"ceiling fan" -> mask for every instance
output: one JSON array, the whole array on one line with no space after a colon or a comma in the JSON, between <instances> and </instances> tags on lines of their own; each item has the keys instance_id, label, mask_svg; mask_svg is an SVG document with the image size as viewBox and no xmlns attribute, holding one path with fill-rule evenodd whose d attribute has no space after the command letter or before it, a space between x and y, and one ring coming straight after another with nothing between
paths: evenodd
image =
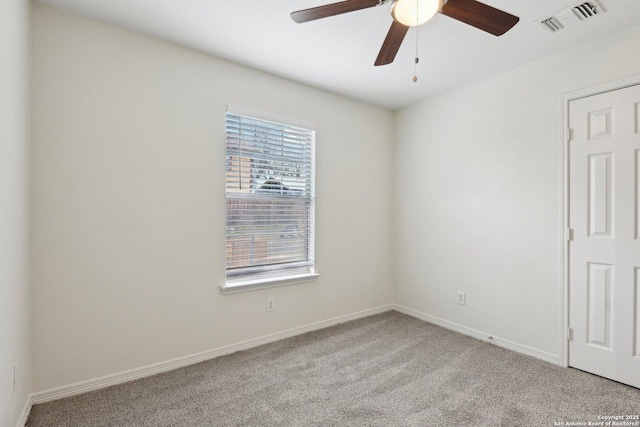
<instances>
[{"instance_id":1,"label":"ceiling fan","mask_svg":"<svg viewBox=\"0 0 640 427\"><path fill-rule=\"evenodd\" d=\"M384 41L374 65L379 66L392 63L404 39L409 27L423 24L433 17L438 12L496 36L500 36L512 28L519 21L518 17L474 0L348 0L340 2L298 11L292 12L291 17L297 24L382 5L392 2L391 14L394 20Z\"/></svg>"}]
</instances>

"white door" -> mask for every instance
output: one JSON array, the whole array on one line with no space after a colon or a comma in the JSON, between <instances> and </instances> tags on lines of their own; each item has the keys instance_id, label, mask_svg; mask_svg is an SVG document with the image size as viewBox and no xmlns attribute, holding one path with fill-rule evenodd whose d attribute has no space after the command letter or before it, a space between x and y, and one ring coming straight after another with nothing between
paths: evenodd
<instances>
[{"instance_id":1,"label":"white door","mask_svg":"<svg viewBox=\"0 0 640 427\"><path fill-rule=\"evenodd\" d=\"M569 344L569 362L570 366L640 388L640 192L640 86L633 86L569 102L569 119L571 131L569 174L569 218L572 237L569 248L569 263L570 323L572 338Z\"/></svg>"}]
</instances>

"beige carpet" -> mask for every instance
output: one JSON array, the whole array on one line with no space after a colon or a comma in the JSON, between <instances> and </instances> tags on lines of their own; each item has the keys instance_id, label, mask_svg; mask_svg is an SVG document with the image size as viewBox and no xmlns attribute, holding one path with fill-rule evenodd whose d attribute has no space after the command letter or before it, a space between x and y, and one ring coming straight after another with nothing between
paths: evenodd
<instances>
[{"instance_id":1,"label":"beige carpet","mask_svg":"<svg viewBox=\"0 0 640 427\"><path fill-rule=\"evenodd\" d=\"M640 390L572 369L565 369L458 334L395 312L388 312L226 356L170 372L74 397L34 406L27 425L31 427L46 426L154 426L485 426L554 426L554 422L596 422L599 415L640 414Z\"/></svg>"}]
</instances>

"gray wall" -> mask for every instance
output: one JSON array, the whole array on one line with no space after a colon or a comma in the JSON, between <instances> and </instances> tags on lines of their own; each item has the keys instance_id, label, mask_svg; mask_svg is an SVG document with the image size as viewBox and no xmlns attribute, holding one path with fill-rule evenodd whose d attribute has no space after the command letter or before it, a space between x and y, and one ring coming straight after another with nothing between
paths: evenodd
<instances>
[{"instance_id":1,"label":"gray wall","mask_svg":"<svg viewBox=\"0 0 640 427\"><path fill-rule=\"evenodd\" d=\"M391 187L392 113L160 41L38 4L34 5L33 75L32 228L33 345L35 390L41 391L178 358L391 303ZM224 282L225 180L224 114L230 104L317 123L317 225L316 254L319 279L314 283L222 296L219 287ZM267 314L265 303L268 296L275 297L275 311Z\"/></svg>"},{"instance_id":2,"label":"gray wall","mask_svg":"<svg viewBox=\"0 0 640 427\"><path fill-rule=\"evenodd\" d=\"M29 136L29 12L30 2L21 0L0 1L0 26L2 33L0 40L0 245L0 426L16 426L31 390L31 366L29 346L30 334L30 310L28 274L28 164ZM17 387L14 391L14 365L18 362Z\"/></svg>"},{"instance_id":3,"label":"gray wall","mask_svg":"<svg viewBox=\"0 0 640 427\"><path fill-rule=\"evenodd\" d=\"M427 100L398 112L395 121L397 253L395 262L397 303L420 313L493 336L522 350L560 363L560 240L561 140L562 120L561 99L563 94L640 73L640 56L636 53L640 39L640 27L546 58ZM467 291L467 306L456 304L456 290Z\"/></svg>"}]
</instances>

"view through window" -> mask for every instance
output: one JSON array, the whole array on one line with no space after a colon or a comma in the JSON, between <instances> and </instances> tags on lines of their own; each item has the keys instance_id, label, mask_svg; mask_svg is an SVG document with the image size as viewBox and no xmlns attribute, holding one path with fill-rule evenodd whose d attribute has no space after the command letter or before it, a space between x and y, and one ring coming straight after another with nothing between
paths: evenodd
<instances>
[{"instance_id":1,"label":"view through window","mask_svg":"<svg viewBox=\"0 0 640 427\"><path fill-rule=\"evenodd\" d=\"M227 285L235 282L269 280L313 273L314 259L314 200L315 130L238 113L228 109L226 117L226 271Z\"/></svg>"}]
</instances>

